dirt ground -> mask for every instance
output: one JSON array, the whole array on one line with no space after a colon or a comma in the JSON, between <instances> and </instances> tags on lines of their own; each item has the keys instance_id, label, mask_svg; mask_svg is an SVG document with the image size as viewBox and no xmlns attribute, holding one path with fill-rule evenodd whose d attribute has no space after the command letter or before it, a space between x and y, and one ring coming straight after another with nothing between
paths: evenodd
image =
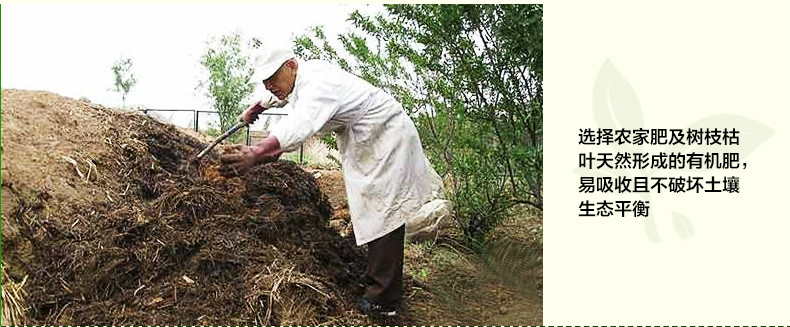
<instances>
[{"instance_id":1,"label":"dirt ground","mask_svg":"<svg viewBox=\"0 0 790 327\"><path fill-rule=\"evenodd\" d=\"M453 241L458 231L448 230L436 242L408 243L405 252L406 298L404 302L405 318L393 324L434 325L542 325L542 251L539 239L541 233L542 219L539 215L531 214L526 211L507 220L496 231L486 251L476 253ZM334 208L345 208L341 215L332 218L348 221L347 200L341 171L310 169L311 173L317 177L318 184ZM337 222L335 230L348 233L351 227Z\"/></svg>"},{"instance_id":2,"label":"dirt ground","mask_svg":"<svg viewBox=\"0 0 790 327\"><path fill-rule=\"evenodd\" d=\"M528 214L513 217L485 253L474 253L453 241L452 232L434 242L406 246L406 298L403 316L391 321L371 320L356 309L354 299L362 293L361 277L366 266L365 248L355 246L341 171L304 170L293 163L282 161L258 167L243 177L225 178L218 175L218 151L237 151L235 147L221 147L199 162L194 158L208 140L137 113L110 108L45 92L3 89L2 94L2 246L3 325L163 325L368 325L373 324L400 325L541 324L540 263L543 255L534 239L541 220Z\"/></svg>"}]
</instances>

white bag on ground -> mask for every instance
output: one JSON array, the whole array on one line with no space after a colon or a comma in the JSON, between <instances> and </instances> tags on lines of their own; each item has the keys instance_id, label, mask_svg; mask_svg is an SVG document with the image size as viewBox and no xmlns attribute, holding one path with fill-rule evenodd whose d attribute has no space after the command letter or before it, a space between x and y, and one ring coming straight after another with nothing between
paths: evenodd
<instances>
[{"instance_id":1,"label":"white bag on ground","mask_svg":"<svg viewBox=\"0 0 790 327\"><path fill-rule=\"evenodd\" d=\"M436 199L425 204L407 221L406 228L406 238L411 241L423 241L437 238L441 229L451 223L451 205L450 201L442 199Z\"/></svg>"},{"instance_id":2,"label":"white bag on ground","mask_svg":"<svg viewBox=\"0 0 790 327\"><path fill-rule=\"evenodd\" d=\"M452 224L452 203L448 200L444 199L443 192L443 183L442 179L430 165L427 166L427 182L431 185L430 198L432 200L425 203L413 214L407 218L405 235L407 240L414 242L430 240L435 240L439 235L442 229ZM427 157L424 161L428 162Z\"/></svg>"}]
</instances>

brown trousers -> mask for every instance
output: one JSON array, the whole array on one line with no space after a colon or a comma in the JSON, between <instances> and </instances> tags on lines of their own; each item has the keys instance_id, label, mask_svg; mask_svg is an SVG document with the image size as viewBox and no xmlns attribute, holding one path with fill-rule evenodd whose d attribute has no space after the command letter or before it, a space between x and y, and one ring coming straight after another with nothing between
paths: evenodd
<instances>
[{"instance_id":1,"label":"brown trousers","mask_svg":"<svg viewBox=\"0 0 790 327\"><path fill-rule=\"evenodd\" d=\"M403 266L405 225L379 238L368 243L368 265L366 278L368 285L364 297L372 302L383 305L394 305L399 303L403 295Z\"/></svg>"}]
</instances>

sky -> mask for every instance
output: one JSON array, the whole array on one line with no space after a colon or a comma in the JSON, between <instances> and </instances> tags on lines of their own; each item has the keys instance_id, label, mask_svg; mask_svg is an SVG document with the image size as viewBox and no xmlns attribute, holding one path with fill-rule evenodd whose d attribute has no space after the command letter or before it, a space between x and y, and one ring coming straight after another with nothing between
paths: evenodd
<instances>
[{"instance_id":1,"label":"sky","mask_svg":"<svg viewBox=\"0 0 790 327\"><path fill-rule=\"evenodd\" d=\"M111 4L76 5L51 5L4 4L0 13L1 47L0 87L7 88L48 91L74 98L85 98L105 106L118 107L122 105L121 94L111 91L114 79L111 67L122 56L133 59L132 71L138 82L127 95L126 106L141 106L151 109L190 109L211 110L209 99L195 89L202 75L199 59L207 47L208 39L238 31L246 38L257 37L269 42L289 46L291 37L302 33L312 26L323 25L328 38L348 30L350 23L346 21L350 13L357 9L364 13L376 12L380 7L364 5L296 5L274 4L219 5L213 4L189 5L133 5ZM255 95L261 97L267 94L261 85Z\"/></svg>"}]
</instances>

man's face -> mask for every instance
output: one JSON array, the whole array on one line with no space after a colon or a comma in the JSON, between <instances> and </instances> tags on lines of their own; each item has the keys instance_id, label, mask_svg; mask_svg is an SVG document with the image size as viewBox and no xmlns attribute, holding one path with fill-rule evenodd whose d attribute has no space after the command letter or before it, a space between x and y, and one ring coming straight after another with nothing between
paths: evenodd
<instances>
[{"instance_id":1,"label":"man's face","mask_svg":"<svg viewBox=\"0 0 790 327\"><path fill-rule=\"evenodd\" d=\"M271 77L263 81L265 87L280 100L284 100L293 90L295 79L295 63L291 60L284 63Z\"/></svg>"}]
</instances>

